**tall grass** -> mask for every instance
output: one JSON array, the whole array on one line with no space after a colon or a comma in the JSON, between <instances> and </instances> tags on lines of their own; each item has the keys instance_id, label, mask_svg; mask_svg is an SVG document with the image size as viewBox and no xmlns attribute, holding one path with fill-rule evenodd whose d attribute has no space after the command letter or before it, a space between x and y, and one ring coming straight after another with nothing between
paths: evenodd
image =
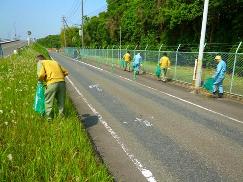
<instances>
[{"instance_id":1,"label":"tall grass","mask_svg":"<svg viewBox=\"0 0 243 182\"><path fill-rule=\"evenodd\" d=\"M66 102L66 108L67 114L65 118L60 120L56 119L49 123L33 111L33 101L35 93L36 81L36 68L35 57L38 53L29 47L18 54L5 59L0 59L0 181L91 181L114 181L104 164L102 164L96 155L88 138L85 129L82 124L77 118L73 105L68 98Z\"/></svg>"},{"instance_id":2,"label":"tall grass","mask_svg":"<svg viewBox=\"0 0 243 182\"><path fill-rule=\"evenodd\" d=\"M41 45L37 43L34 44L30 47L37 52L43 55L46 59L50 59L50 57L47 50Z\"/></svg>"}]
</instances>

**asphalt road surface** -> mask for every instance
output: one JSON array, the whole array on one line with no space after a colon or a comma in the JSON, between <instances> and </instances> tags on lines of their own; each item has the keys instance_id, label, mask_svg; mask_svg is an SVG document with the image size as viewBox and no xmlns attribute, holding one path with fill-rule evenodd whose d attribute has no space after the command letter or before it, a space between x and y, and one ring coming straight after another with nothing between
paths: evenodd
<instances>
[{"instance_id":1,"label":"asphalt road surface","mask_svg":"<svg viewBox=\"0 0 243 182\"><path fill-rule=\"evenodd\" d=\"M3 56L6 57L14 53L13 52L13 51L18 49L19 48L23 47L23 46L27 45L27 42L25 41L17 41L13 42L7 43L1 45L3 52Z\"/></svg>"},{"instance_id":2,"label":"asphalt road surface","mask_svg":"<svg viewBox=\"0 0 243 182\"><path fill-rule=\"evenodd\" d=\"M97 150L114 176L116 181L202 181L243 181L243 104L226 99L215 99L192 94L187 90L174 86L168 83L165 84L155 80L148 78L139 75L136 81L132 80L132 74L124 71L118 70L113 71L108 67L73 60L57 53L50 53L52 57L56 60L70 72L67 81L69 94L73 100L78 112L82 118Z\"/></svg>"}]
</instances>

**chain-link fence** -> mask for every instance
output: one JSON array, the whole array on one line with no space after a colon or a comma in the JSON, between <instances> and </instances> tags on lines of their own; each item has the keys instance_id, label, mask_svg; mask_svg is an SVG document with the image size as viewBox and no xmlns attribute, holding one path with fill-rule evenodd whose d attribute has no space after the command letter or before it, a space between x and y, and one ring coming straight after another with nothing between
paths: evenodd
<instances>
[{"instance_id":1,"label":"chain-link fence","mask_svg":"<svg viewBox=\"0 0 243 182\"><path fill-rule=\"evenodd\" d=\"M87 48L83 49L69 47L64 49L65 54L70 57L74 58L78 58L80 57L95 61L100 64L105 64L118 67L120 66L120 61L125 53L130 50L132 57L139 52L143 58L142 67L143 72L148 73L154 74L157 66L158 62L164 53L166 52L171 61L171 66L168 72L168 77L174 80L189 83L193 83L195 60L198 56L198 52L180 52L178 47L177 51L165 51L167 50L159 51L128 49L119 49L116 45L111 48L103 49L91 49ZM224 81L224 91L233 94L243 96L243 53L237 53L238 49L235 53L221 52L204 52L203 61L202 79L203 81L213 75L215 71L217 64L214 59L216 55L220 54L227 65L227 72Z\"/></svg>"}]
</instances>

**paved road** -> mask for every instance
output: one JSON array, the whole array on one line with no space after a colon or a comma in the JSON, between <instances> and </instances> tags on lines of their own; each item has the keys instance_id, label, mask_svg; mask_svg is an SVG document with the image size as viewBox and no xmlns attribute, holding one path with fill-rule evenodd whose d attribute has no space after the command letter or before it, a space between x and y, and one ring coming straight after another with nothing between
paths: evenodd
<instances>
[{"instance_id":1,"label":"paved road","mask_svg":"<svg viewBox=\"0 0 243 182\"><path fill-rule=\"evenodd\" d=\"M13 42L4 44L1 45L3 52L3 56L5 57L10 55L14 53L12 52L15 50L17 50L17 48L20 48L28 44L27 43L26 41L17 41Z\"/></svg>"},{"instance_id":2,"label":"paved road","mask_svg":"<svg viewBox=\"0 0 243 182\"><path fill-rule=\"evenodd\" d=\"M69 93L73 99L79 113L81 115L97 149L117 181L236 181L243 182L243 104L225 99L215 99L194 95L185 90L169 84L163 84L160 82L140 76L137 81L133 81L131 73L115 70L115 72L106 71L106 68L101 69L84 63L75 61L71 59L55 53L51 53L52 57L60 62L63 66L69 70L70 75L68 78Z\"/></svg>"}]
</instances>

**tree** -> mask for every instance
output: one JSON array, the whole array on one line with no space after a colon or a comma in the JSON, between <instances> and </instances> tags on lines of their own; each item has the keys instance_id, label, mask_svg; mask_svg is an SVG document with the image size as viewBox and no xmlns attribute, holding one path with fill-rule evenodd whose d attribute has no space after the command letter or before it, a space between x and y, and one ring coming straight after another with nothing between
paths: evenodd
<instances>
[{"instance_id":1,"label":"tree","mask_svg":"<svg viewBox=\"0 0 243 182\"><path fill-rule=\"evenodd\" d=\"M65 40L66 40L66 47L81 47L81 39L79 35L79 28L77 27L67 27L69 28L62 29L61 32L60 36L61 42L61 44L64 48L65 44ZM65 39L64 37L64 30L65 32Z\"/></svg>"},{"instance_id":2,"label":"tree","mask_svg":"<svg viewBox=\"0 0 243 182\"><path fill-rule=\"evenodd\" d=\"M107 11L101 13L97 16L89 18L88 17L84 24L84 38L86 46L100 46L104 47L110 45L119 44L119 31L121 26L122 38L122 45L139 45L140 47L144 47L148 44L155 48L162 44L170 45L187 44L198 44L200 39L201 24L203 9L203 0L122 0L107 0ZM239 0L210 0L208 18L206 42L225 42L233 44L242 40L243 36L242 28L243 28L241 21L243 17L243 3Z\"/></svg>"},{"instance_id":3,"label":"tree","mask_svg":"<svg viewBox=\"0 0 243 182\"><path fill-rule=\"evenodd\" d=\"M45 47L50 48L59 48L61 47L60 36L61 35L49 35L44 38L41 38L37 40L38 43Z\"/></svg>"}]
</instances>

